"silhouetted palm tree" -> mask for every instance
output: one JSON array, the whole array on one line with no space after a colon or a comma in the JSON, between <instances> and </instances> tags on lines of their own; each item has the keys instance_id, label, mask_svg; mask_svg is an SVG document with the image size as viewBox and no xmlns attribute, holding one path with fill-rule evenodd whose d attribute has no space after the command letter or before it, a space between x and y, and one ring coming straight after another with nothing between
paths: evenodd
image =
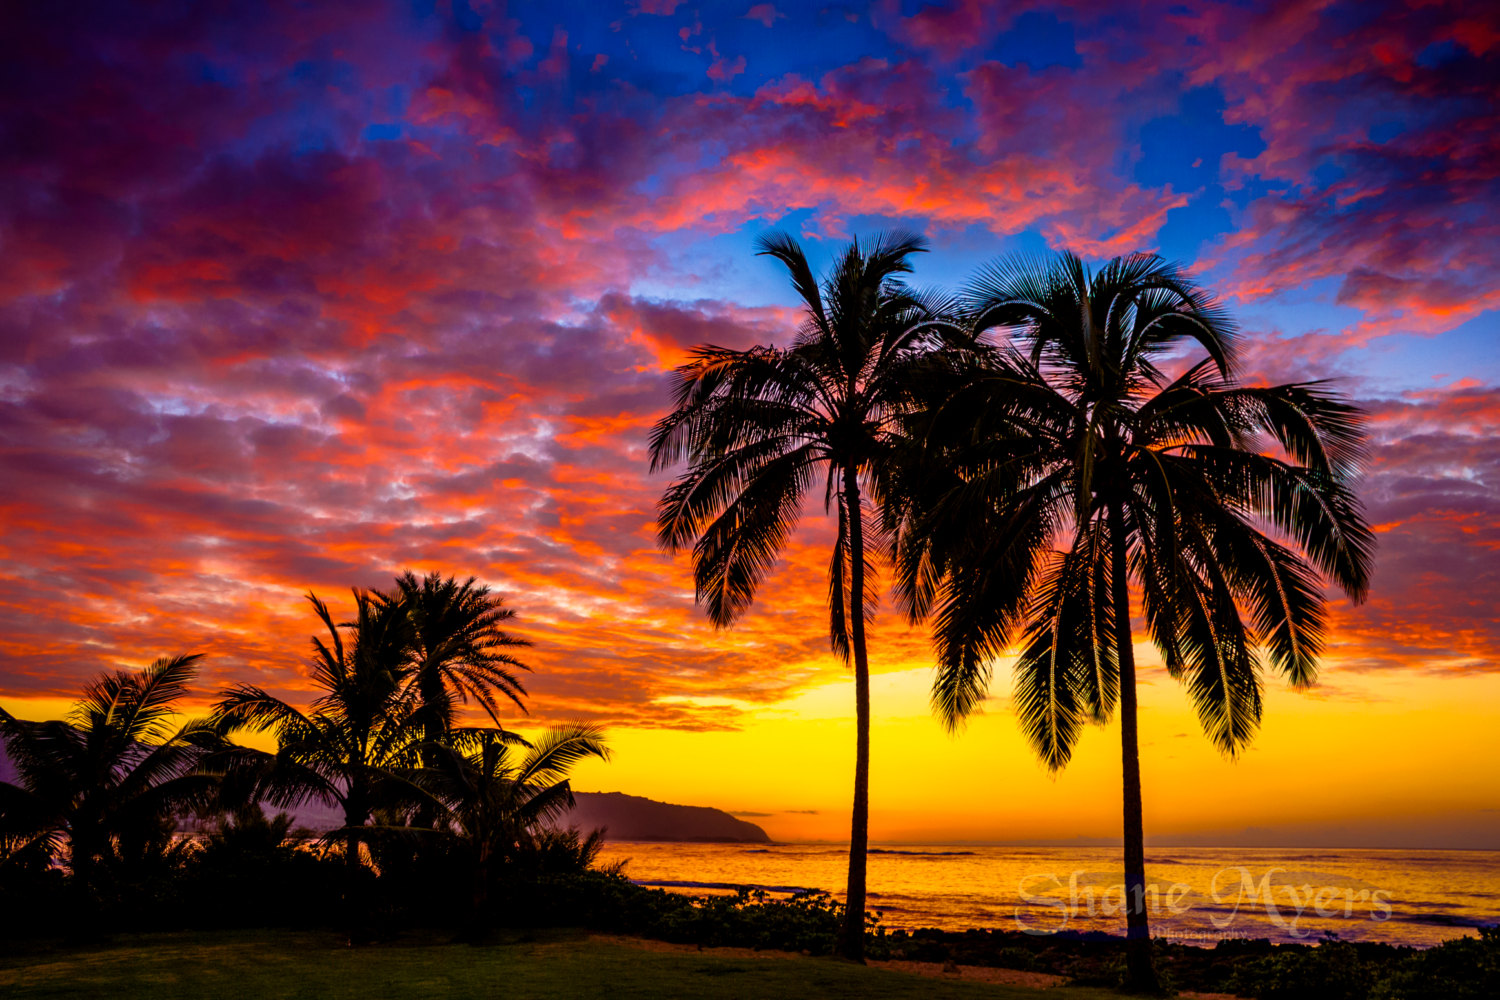
<instances>
[{"instance_id":1,"label":"silhouetted palm tree","mask_svg":"<svg viewBox=\"0 0 1500 1000\"><path fill-rule=\"evenodd\" d=\"M1129 590L1137 584L1148 632L1172 676L1184 682L1207 734L1231 757L1249 742L1261 715L1261 648L1272 667L1298 686L1313 683L1325 633L1319 570L1357 601L1366 595L1374 541L1351 487L1362 453L1361 413L1318 382L1264 387L1238 384L1233 361L1234 329L1227 315L1173 266L1150 254L1116 258L1093 275L1075 256L1065 255L1051 263L1006 259L985 268L968 288L967 303L976 333L999 328L1012 336L976 365L953 371L941 397L915 426L929 458L901 480L907 501L900 520L898 591L916 617L931 613L940 660L934 705L951 727L976 708L988 688L989 664L1020 630L1014 706L1031 743L1052 770L1065 766L1084 723L1107 721L1118 697L1121 712L1129 974L1136 989L1156 990L1146 911L1136 697ZM1194 344L1208 356L1189 364Z\"/></svg>"},{"instance_id":2,"label":"silhouetted palm tree","mask_svg":"<svg viewBox=\"0 0 1500 1000\"><path fill-rule=\"evenodd\" d=\"M776 233L760 239L757 252L781 260L805 306L805 320L792 346L739 349L701 346L675 375L675 410L658 423L651 440L651 465L657 471L686 459L691 467L663 494L658 507L659 541L672 553L692 544L697 598L715 625L726 626L743 613L800 516L808 493L822 476L824 505L836 509L837 534L829 572L830 635L834 650L855 669L857 743L846 921L841 949L849 958L862 958L868 821L869 679L865 634L866 608L874 595L867 553L882 546L879 522L865 520L865 499L880 503L889 435L908 398L913 370L954 331L941 300L911 292L898 278L911 271L910 256L927 248L922 237L896 232L866 248L852 241L820 286L796 240Z\"/></svg>"},{"instance_id":3,"label":"silhouetted palm tree","mask_svg":"<svg viewBox=\"0 0 1500 1000\"><path fill-rule=\"evenodd\" d=\"M202 719L176 726L174 705L186 692L202 654L162 658L140 672L115 671L100 675L90 684L65 720L36 722L19 720L0 708L0 736L21 780L16 784L0 782L0 826L16 850L57 855L66 842L68 867L85 895L95 889L101 868L120 858L139 854L143 844L161 844L160 832L178 810L208 804L219 779L199 767L219 742L219 730Z\"/></svg>"},{"instance_id":4,"label":"silhouetted palm tree","mask_svg":"<svg viewBox=\"0 0 1500 1000\"><path fill-rule=\"evenodd\" d=\"M502 627L513 620L516 612L504 606L503 599L471 577L462 582L431 572L420 579L408 571L396 579L397 591L380 599L404 604L410 617L413 658L411 679L419 693L426 740L436 743L453 724L455 699L465 704L472 697L498 725L500 721L500 706L495 696L498 692L524 711L525 690L515 672L531 670L510 651L532 645L529 641L510 634Z\"/></svg>"},{"instance_id":5,"label":"silhouetted palm tree","mask_svg":"<svg viewBox=\"0 0 1500 1000\"><path fill-rule=\"evenodd\" d=\"M252 779L247 797L286 807L313 800L342 809L345 825L329 835L343 840L348 881L346 903L352 910L355 875L361 865L360 844L378 832L367 826L376 808L385 805L415 806L433 801L415 775L422 735L417 694L408 683L413 671L411 622L404 604L355 590L356 619L336 626L326 605L313 594L307 595L329 638L313 637L312 679L324 692L307 713L255 686L241 684L226 690L215 708L215 719L226 731L241 727L275 733L278 749L273 756L243 750L239 771Z\"/></svg>"},{"instance_id":6,"label":"silhouetted palm tree","mask_svg":"<svg viewBox=\"0 0 1500 1000\"><path fill-rule=\"evenodd\" d=\"M549 728L534 746L513 734L493 729L453 729L448 743L439 748L433 763L432 788L445 801L451 826L469 853L474 867L473 902L476 917L482 915L497 865L515 857L517 852L533 845L544 826L574 806L568 774L578 762L589 756L606 761L610 755L601 729L591 725L569 725Z\"/></svg>"}]
</instances>

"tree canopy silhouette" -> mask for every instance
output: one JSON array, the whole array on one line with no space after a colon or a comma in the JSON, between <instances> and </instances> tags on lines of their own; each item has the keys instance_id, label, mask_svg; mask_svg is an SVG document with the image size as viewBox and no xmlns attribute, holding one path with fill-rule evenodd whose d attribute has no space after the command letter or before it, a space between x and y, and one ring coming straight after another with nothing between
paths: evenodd
<instances>
[{"instance_id":1,"label":"tree canopy silhouette","mask_svg":"<svg viewBox=\"0 0 1500 1000\"><path fill-rule=\"evenodd\" d=\"M529 641L510 634L502 627L515 619L515 611L505 606L502 598L471 576L463 581L434 572L419 578L409 571L398 576L393 593L378 595L382 601L403 606L409 618L412 659L411 681L418 690L426 739L435 741L454 724L455 702L466 703L473 698L499 726L501 710L496 694L508 699L524 712L525 689L516 672L531 670L511 652L531 645Z\"/></svg>"},{"instance_id":2,"label":"tree canopy silhouette","mask_svg":"<svg viewBox=\"0 0 1500 1000\"><path fill-rule=\"evenodd\" d=\"M14 839L13 850L65 854L76 885L85 895L97 891L101 874L121 860L137 857L162 839L163 828L177 811L208 805L216 793L219 777L202 767L206 756L220 745L221 729L207 720L195 719L178 724L175 705L187 692L202 654L163 657L139 672L112 671L90 682L66 719L36 722L17 719L0 708L0 737L18 773L19 783L0 782L0 830Z\"/></svg>"},{"instance_id":3,"label":"tree canopy silhouette","mask_svg":"<svg viewBox=\"0 0 1500 1000\"><path fill-rule=\"evenodd\" d=\"M910 400L910 382L924 359L957 333L944 298L911 290L900 278L911 271L910 257L927 249L924 238L898 231L866 245L851 241L822 282L817 281L799 243L778 232L758 240L758 251L783 263L803 304L804 320L790 347L761 346L743 350L701 345L675 374L674 410L657 424L650 443L653 471L687 461L688 467L666 491L658 504L658 538L670 553L691 546L698 602L715 625L727 626L744 613L800 517L808 496L820 479L824 508L835 513L837 529L827 577L831 646L855 671L857 739L844 953L857 960L863 953L866 852L868 834L869 680L865 624L877 592L870 556L886 544L879 519L869 517L883 497L890 438Z\"/></svg>"},{"instance_id":4,"label":"tree canopy silhouette","mask_svg":"<svg viewBox=\"0 0 1500 1000\"><path fill-rule=\"evenodd\" d=\"M977 708L989 685L991 664L1012 641L1019 642L1013 705L1031 745L1052 770L1065 766L1084 724L1109 720L1118 702L1122 723L1125 855L1130 975L1136 988L1156 989L1144 897L1144 867L1130 587L1136 585L1146 629L1171 675L1183 682L1206 732L1220 750L1233 756L1249 742L1261 718L1264 665L1301 687L1314 682L1327 620L1319 571L1357 601L1366 595L1374 542L1352 487L1363 452L1361 413L1322 383L1250 386L1236 378L1234 324L1223 310L1174 266L1151 254L1115 258L1093 273L1076 257L1065 253L1051 262L1009 257L985 267L966 289L965 305L975 332L1001 331L1009 336L949 368L929 407L914 421L898 516L898 592L913 617L931 617L939 661L933 692L935 709L951 728Z\"/></svg>"},{"instance_id":5,"label":"tree canopy silhouette","mask_svg":"<svg viewBox=\"0 0 1500 1000\"><path fill-rule=\"evenodd\" d=\"M249 781L245 796L285 808L313 800L342 809L345 825L328 836L342 840L346 867L346 906L353 915L354 880L361 865L361 844L382 832L368 827L375 809L394 804L416 807L436 803L417 776L422 735L418 693L408 682L414 669L410 620L405 605L355 589L356 619L336 625L326 604L312 594L307 595L328 636L313 638L312 679L323 692L307 713L256 686L241 683L226 690L216 704L214 719L225 732L242 728L275 734L278 749L271 756L243 749L236 773Z\"/></svg>"}]
</instances>

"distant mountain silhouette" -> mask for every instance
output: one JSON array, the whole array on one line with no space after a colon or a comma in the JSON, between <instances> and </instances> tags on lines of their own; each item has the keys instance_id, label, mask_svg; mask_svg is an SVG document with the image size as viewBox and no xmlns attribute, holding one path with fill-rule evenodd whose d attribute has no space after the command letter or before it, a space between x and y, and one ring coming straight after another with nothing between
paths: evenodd
<instances>
[{"instance_id":1,"label":"distant mountain silhouette","mask_svg":"<svg viewBox=\"0 0 1500 1000\"><path fill-rule=\"evenodd\" d=\"M606 828L608 840L681 841L747 843L770 843L770 838L758 825L738 819L721 810L708 807L676 805L616 792L601 793L575 792L576 807L558 824L576 826L585 831L598 827Z\"/></svg>"}]
</instances>

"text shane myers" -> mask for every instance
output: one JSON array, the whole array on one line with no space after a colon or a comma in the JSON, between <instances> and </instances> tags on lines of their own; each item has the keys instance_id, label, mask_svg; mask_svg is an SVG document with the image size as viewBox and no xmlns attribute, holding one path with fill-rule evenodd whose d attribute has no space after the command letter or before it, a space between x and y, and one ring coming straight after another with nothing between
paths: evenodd
<instances>
[{"instance_id":1,"label":"text shane myers","mask_svg":"<svg viewBox=\"0 0 1500 1000\"><path fill-rule=\"evenodd\" d=\"M1366 918L1379 922L1392 917L1391 892L1343 876L1269 868L1258 875L1245 866L1229 866L1215 872L1204 894L1186 882L1173 882L1164 888L1155 882L1143 886L1148 915L1182 917L1206 905L1213 927L1222 932L1231 928L1242 912L1256 914L1290 937L1301 938L1312 933L1299 925L1310 913L1324 919ZM1126 896L1123 874L1074 871L1065 878L1054 873L1024 876L1017 887L1022 904L1015 909L1016 927L1026 933L1049 934L1067 930L1073 919L1124 916Z\"/></svg>"}]
</instances>

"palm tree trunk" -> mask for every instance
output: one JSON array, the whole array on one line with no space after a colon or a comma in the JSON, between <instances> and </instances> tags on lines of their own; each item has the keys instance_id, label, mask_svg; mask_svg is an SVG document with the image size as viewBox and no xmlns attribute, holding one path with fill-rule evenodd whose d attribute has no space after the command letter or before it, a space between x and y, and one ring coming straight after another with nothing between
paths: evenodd
<instances>
[{"instance_id":1,"label":"palm tree trunk","mask_svg":"<svg viewBox=\"0 0 1500 1000\"><path fill-rule=\"evenodd\" d=\"M1123 834L1127 925L1127 988L1135 992L1160 993L1160 986L1154 969L1145 893L1143 818L1138 741L1136 687L1129 599L1126 534L1122 505L1116 501L1109 506L1109 523L1112 552L1111 567L1116 651L1119 674L1122 735Z\"/></svg>"},{"instance_id":2,"label":"palm tree trunk","mask_svg":"<svg viewBox=\"0 0 1500 1000\"><path fill-rule=\"evenodd\" d=\"M354 947L360 937L359 928L362 916L359 893L360 857L358 827L363 825L367 810L363 805L363 798L356 793L345 802L346 835L345 846L344 913L349 946Z\"/></svg>"},{"instance_id":3,"label":"palm tree trunk","mask_svg":"<svg viewBox=\"0 0 1500 1000\"><path fill-rule=\"evenodd\" d=\"M80 830L81 823L70 828L70 855L69 862L75 909L69 935L69 939L86 942L97 940L103 936L104 921L99 874L101 867L98 860L103 839L95 829Z\"/></svg>"},{"instance_id":4,"label":"palm tree trunk","mask_svg":"<svg viewBox=\"0 0 1500 1000\"><path fill-rule=\"evenodd\" d=\"M845 921L840 949L845 958L862 963L864 959L864 926L867 864L870 727L869 678L863 602L864 586L863 543L860 493L856 469L851 466L844 470L844 496L851 554L850 591L850 638L853 655L855 677L857 741Z\"/></svg>"},{"instance_id":5,"label":"palm tree trunk","mask_svg":"<svg viewBox=\"0 0 1500 1000\"><path fill-rule=\"evenodd\" d=\"M443 677L431 664L424 662L418 685L422 711L425 717L423 727L424 739L429 742L436 742L441 739L448 727L448 720L444 718L439 707L443 696Z\"/></svg>"},{"instance_id":6,"label":"palm tree trunk","mask_svg":"<svg viewBox=\"0 0 1500 1000\"><path fill-rule=\"evenodd\" d=\"M431 745L442 742L452 721L444 719L438 711L438 705L442 695L443 678L424 661L423 670L419 682L419 693L421 700L421 709L426 717L423 723L423 740ZM437 812L429 803L422 803L417 806L410 820L411 826L426 829L435 829L437 825ZM424 768L433 769L438 766L436 750L430 748L423 750L421 763Z\"/></svg>"},{"instance_id":7,"label":"palm tree trunk","mask_svg":"<svg viewBox=\"0 0 1500 1000\"><path fill-rule=\"evenodd\" d=\"M481 842L475 872L475 881L472 892L471 903L472 907L470 932L476 940L480 938L487 923L490 879L490 850L486 843Z\"/></svg>"}]
</instances>

